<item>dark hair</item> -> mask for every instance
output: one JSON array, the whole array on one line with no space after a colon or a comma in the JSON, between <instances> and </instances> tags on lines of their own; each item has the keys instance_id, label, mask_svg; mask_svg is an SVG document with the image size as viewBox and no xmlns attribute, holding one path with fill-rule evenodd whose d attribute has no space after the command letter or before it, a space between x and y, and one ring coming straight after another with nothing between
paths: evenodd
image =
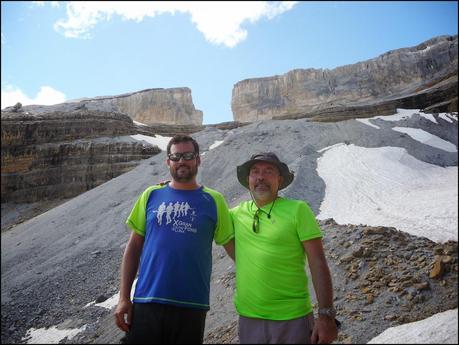
<instances>
[{"instance_id":1,"label":"dark hair","mask_svg":"<svg viewBox=\"0 0 459 345\"><path fill-rule=\"evenodd\" d=\"M167 154L168 156L171 152L170 151L172 145L180 143L192 142L192 143L194 147L194 151L198 156L199 154L199 146L195 139L194 140L191 136L185 135L174 135L170 140L167 146Z\"/></svg>"}]
</instances>

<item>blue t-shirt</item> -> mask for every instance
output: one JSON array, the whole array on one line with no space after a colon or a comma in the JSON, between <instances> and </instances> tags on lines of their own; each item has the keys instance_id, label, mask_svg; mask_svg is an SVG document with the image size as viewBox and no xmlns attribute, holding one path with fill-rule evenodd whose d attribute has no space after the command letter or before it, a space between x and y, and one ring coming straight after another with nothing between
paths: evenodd
<instances>
[{"instance_id":1,"label":"blue t-shirt","mask_svg":"<svg viewBox=\"0 0 459 345\"><path fill-rule=\"evenodd\" d=\"M212 239L218 244L225 244L234 237L233 228L226 201L220 193L206 187L201 187L195 190L176 190L167 185L162 186L151 186L144 191L137 201L126 222L135 232L145 237L143 249L140 260L140 265L138 279L133 300L137 303L147 303L154 302L209 310L210 279L212 266Z\"/></svg>"}]
</instances>

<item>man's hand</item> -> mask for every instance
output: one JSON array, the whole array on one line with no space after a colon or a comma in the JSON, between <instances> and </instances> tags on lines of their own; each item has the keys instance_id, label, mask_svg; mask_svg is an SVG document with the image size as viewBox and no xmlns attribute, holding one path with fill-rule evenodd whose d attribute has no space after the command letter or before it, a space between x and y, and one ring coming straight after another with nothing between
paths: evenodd
<instances>
[{"instance_id":1,"label":"man's hand","mask_svg":"<svg viewBox=\"0 0 459 345\"><path fill-rule=\"evenodd\" d=\"M132 302L128 299L120 299L120 300L114 313L116 325L122 330L126 332L128 332L131 324L132 318L132 314L133 306Z\"/></svg>"},{"instance_id":2,"label":"man's hand","mask_svg":"<svg viewBox=\"0 0 459 345\"><path fill-rule=\"evenodd\" d=\"M313 332L311 336L311 344L329 344L337 338L337 327L335 322L332 318L325 316L320 316L314 320L314 325Z\"/></svg>"}]
</instances>

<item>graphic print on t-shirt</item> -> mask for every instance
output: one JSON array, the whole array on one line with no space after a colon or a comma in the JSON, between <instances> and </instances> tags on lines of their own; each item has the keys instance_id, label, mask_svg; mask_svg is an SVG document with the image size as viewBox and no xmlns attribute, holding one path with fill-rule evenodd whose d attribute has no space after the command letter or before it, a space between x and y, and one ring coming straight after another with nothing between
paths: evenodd
<instances>
[{"instance_id":1,"label":"graphic print on t-shirt","mask_svg":"<svg viewBox=\"0 0 459 345\"><path fill-rule=\"evenodd\" d=\"M153 211L156 215L156 218L158 225L165 225L171 228L172 231L182 233L186 231L196 233L197 229L193 227L193 223L195 219L196 215L195 211L187 202L171 201L167 203L163 202L159 205L158 209ZM184 221L189 219L191 222ZM184 217L188 217L185 220Z\"/></svg>"}]
</instances>

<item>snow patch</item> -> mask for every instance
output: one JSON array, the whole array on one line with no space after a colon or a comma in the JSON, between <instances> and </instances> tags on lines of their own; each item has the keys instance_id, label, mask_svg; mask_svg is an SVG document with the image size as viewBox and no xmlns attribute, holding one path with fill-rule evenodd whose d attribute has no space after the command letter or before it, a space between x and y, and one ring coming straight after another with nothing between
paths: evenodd
<instances>
[{"instance_id":1,"label":"snow patch","mask_svg":"<svg viewBox=\"0 0 459 345\"><path fill-rule=\"evenodd\" d=\"M137 135L131 135L132 138L137 140L140 141L144 141L153 145L155 145L159 147L162 151L166 151L167 150L167 146L169 142L172 137L164 137L159 135L155 135L155 137L148 136L140 134L135 134Z\"/></svg>"},{"instance_id":2,"label":"snow patch","mask_svg":"<svg viewBox=\"0 0 459 345\"><path fill-rule=\"evenodd\" d=\"M211 150L217 147L223 143L225 141L223 140L220 141L218 140L214 142L209 148L209 150Z\"/></svg>"},{"instance_id":3,"label":"snow patch","mask_svg":"<svg viewBox=\"0 0 459 345\"><path fill-rule=\"evenodd\" d=\"M28 344L57 344L66 337L70 340L78 334L86 329L86 325L82 326L82 327L74 329L59 329L55 326L48 328L44 328L36 329L32 328L28 330L26 334L22 339L24 341Z\"/></svg>"},{"instance_id":4,"label":"snow patch","mask_svg":"<svg viewBox=\"0 0 459 345\"><path fill-rule=\"evenodd\" d=\"M213 149L221 145L224 141L224 140L219 140L215 141L212 145L211 144L208 151L205 151L201 153L201 156L203 156L208 152Z\"/></svg>"},{"instance_id":5,"label":"snow patch","mask_svg":"<svg viewBox=\"0 0 459 345\"><path fill-rule=\"evenodd\" d=\"M427 344L431 343L444 344L458 344L458 309L453 309L432 316L426 319L394 327L389 328L379 335L368 342L368 344Z\"/></svg>"},{"instance_id":6,"label":"snow patch","mask_svg":"<svg viewBox=\"0 0 459 345\"><path fill-rule=\"evenodd\" d=\"M370 120L375 119L381 119L387 121L395 122L407 119L416 114L427 119L428 120L438 125L438 123L433 115L420 112L420 109L406 109L398 108L396 114L384 116L382 115L369 118L361 119L355 119L358 121L367 125L375 128L380 129L380 127L372 123Z\"/></svg>"},{"instance_id":7,"label":"snow patch","mask_svg":"<svg viewBox=\"0 0 459 345\"><path fill-rule=\"evenodd\" d=\"M398 127L393 127L392 129L399 132L406 133L415 140L427 145L438 148L445 151L450 152L457 152L456 145L444 140L421 129L416 128Z\"/></svg>"},{"instance_id":8,"label":"snow patch","mask_svg":"<svg viewBox=\"0 0 459 345\"><path fill-rule=\"evenodd\" d=\"M366 148L350 145L339 145L328 150L318 160L317 172L326 184L325 194L317 219L334 218L338 224L364 224L372 226L390 226L413 235L426 237L436 242L457 241L458 235L458 191L458 167L440 167L420 161L409 155L405 149L396 147Z\"/></svg>"}]
</instances>

